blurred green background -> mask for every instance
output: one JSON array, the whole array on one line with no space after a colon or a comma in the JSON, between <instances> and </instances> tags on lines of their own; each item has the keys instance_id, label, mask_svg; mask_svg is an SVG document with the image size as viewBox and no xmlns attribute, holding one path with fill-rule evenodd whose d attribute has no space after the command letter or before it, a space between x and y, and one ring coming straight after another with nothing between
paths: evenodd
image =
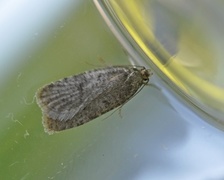
<instances>
[{"instance_id":1,"label":"blurred green background","mask_svg":"<svg viewBox=\"0 0 224 180\"><path fill-rule=\"evenodd\" d=\"M107 65L129 64L126 56L118 42L114 37L101 17L92 1L80 1L80 3L67 11L61 12L65 14L56 21L49 31L48 35L35 34L39 40L39 44L33 41L35 47L27 52L14 59L15 63L11 68L7 69L8 74L1 83L0 90L0 139L0 179L65 179L73 160L80 158L85 149L87 143L89 147L94 140L92 139L100 130L98 124L100 120L79 128L70 130L50 136L43 131L41 112L34 99L34 96L37 89L45 84L55 80L91 69ZM84 163L80 159L75 162Z\"/></svg>"}]
</instances>

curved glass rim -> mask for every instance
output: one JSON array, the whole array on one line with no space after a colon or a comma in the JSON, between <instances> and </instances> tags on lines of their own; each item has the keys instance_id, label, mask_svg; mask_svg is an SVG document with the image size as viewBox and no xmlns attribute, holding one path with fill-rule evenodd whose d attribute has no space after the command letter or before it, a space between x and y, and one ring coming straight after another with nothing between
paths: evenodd
<instances>
[{"instance_id":1,"label":"curved glass rim","mask_svg":"<svg viewBox=\"0 0 224 180\"><path fill-rule=\"evenodd\" d=\"M107 0L94 0L94 3L111 30L124 48L126 49L130 57L130 61L132 65L136 65L135 62L140 65L152 68L156 73L159 77L156 81L152 82L158 86L158 87L164 90L164 84L168 92L169 96L175 96L179 101L185 105L186 109L193 111L197 117L200 117L200 119L206 120L208 123L224 131L224 124L217 119L222 119L223 115L215 110L205 106L203 106L196 100L185 93L162 72L149 58L142 50L127 31L125 31L125 27L119 21L113 9L110 4ZM168 97L171 102L174 98ZM178 107L173 107L178 111ZM173 106L172 101L171 104Z\"/></svg>"}]
</instances>

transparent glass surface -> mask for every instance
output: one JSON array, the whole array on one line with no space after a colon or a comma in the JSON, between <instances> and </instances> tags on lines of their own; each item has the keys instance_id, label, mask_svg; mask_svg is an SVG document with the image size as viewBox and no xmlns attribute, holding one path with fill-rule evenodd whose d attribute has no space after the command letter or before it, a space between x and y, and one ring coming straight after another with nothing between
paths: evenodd
<instances>
[{"instance_id":1,"label":"transparent glass surface","mask_svg":"<svg viewBox=\"0 0 224 180\"><path fill-rule=\"evenodd\" d=\"M135 62L139 64L143 64L147 63L174 93L176 97L178 96L194 111L212 124L219 128L223 129L224 119L224 55L223 46L224 38L223 34L224 30L224 25L223 21L224 17L224 6L223 1L214 1L204 0L196 1L192 0L188 1L164 0L142 0L138 1L132 0L107 0L103 1L95 1L103 15L121 42L134 57Z\"/></svg>"}]
</instances>

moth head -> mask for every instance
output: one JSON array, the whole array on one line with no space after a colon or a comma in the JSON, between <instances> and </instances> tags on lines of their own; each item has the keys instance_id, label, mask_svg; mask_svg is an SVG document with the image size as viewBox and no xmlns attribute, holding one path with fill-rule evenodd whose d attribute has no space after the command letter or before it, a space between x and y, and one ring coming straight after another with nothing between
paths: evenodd
<instances>
[{"instance_id":1,"label":"moth head","mask_svg":"<svg viewBox=\"0 0 224 180\"><path fill-rule=\"evenodd\" d=\"M140 72L142 76L143 81L146 83L149 81L149 77L153 75L152 71L150 69L146 69L144 66L141 70L140 68Z\"/></svg>"}]
</instances>

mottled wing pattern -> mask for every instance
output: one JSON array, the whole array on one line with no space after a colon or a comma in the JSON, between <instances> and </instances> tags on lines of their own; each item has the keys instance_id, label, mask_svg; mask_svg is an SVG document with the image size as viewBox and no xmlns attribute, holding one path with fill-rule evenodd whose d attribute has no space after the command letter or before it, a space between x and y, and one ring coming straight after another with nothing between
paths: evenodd
<instances>
[{"instance_id":1,"label":"mottled wing pattern","mask_svg":"<svg viewBox=\"0 0 224 180\"><path fill-rule=\"evenodd\" d=\"M52 83L43 87L43 88L39 89L36 96L37 97L37 101L40 106L45 114L48 114L49 117L56 120L61 120L61 121L70 119L78 112L82 110L86 103L87 103L92 99L94 99L97 95L103 91L104 83L106 83L102 79L104 73L103 70L95 70L97 71L92 71L77 75L68 77ZM102 87L99 90L98 87Z\"/></svg>"},{"instance_id":2,"label":"mottled wing pattern","mask_svg":"<svg viewBox=\"0 0 224 180\"><path fill-rule=\"evenodd\" d=\"M148 82L150 74L150 72L144 68L140 69L122 66L114 66L90 71L77 75L65 78L47 85L40 89L38 91L36 95L38 103L42 110L43 116L43 123L46 132L51 133L55 131L59 131L81 125L127 102L138 90L142 85Z\"/></svg>"},{"instance_id":3,"label":"mottled wing pattern","mask_svg":"<svg viewBox=\"0 0 224 180\"><path fill-rule=\"evenodd\" d=\"M110 88L110 79L114 78L120 74L118 73L123 73L123 71L121 72L116 69L116 73L113 68L107 67L109 68L96 70L91 71L81 74L65 78L47 85L37 91L37 99L38 103L42 109L43 113L49 117L56 120L65 121L70 119L76 115L76 113L80 111L89 103L105 90L105 88ZM110 73L107 72L110 71Z\"/></svg>"}]
</instances>

